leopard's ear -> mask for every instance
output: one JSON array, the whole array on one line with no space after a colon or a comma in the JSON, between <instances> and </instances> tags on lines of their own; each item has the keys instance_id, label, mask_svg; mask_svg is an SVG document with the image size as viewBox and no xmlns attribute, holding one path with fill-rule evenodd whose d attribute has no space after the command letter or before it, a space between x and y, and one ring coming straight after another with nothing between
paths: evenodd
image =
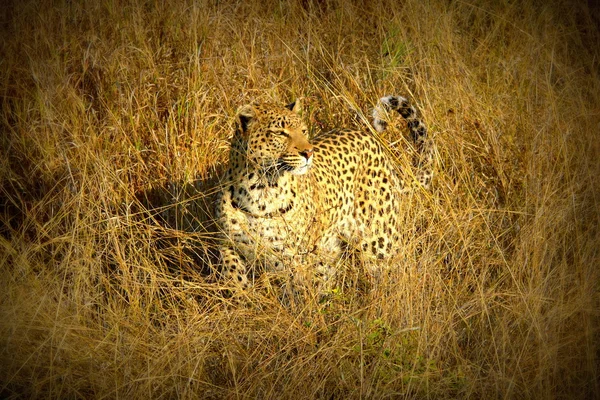
<instances>
[{"instance_id":1,"label":"leopard's ear","mask_svg":"<svg viewBox=\"0 0 600 400\"><path fill-rule=\"evenodd\" d=\"M302 109L302 100L301 98L297 98L295 101L287 105L286 108L287 108L295 113L299 115L301 115L303 110Z\"/></svg>"},{"instance_id":2,"label":"leopard's ear","mask_svg":"<svg viewBox=\"0 0 600 400\"><path fill-rule=\"evenodd\" d=\"M241 132L244 133L246 132L250 123L256 116L256 111L252 105L246 105L237 110L236 121Z\"/></svg>"}]
</instances>

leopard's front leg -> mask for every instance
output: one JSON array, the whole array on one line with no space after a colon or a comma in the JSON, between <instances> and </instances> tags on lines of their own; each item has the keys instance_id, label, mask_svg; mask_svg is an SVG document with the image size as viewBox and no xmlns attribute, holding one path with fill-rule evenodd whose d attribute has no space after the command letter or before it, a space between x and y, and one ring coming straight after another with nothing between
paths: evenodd
<instances>
[{"instance_id":1,"label":"leopard's front leg","mask_svg":"<svg viewBox=\"0 0 600 400\"><path fill-rule=\"evenodd\" d=\"M232 282L243 289L247 289L251 286L250 283L247 272L247 268L243 259L232 247L223 244L219 249L221 263L220 268L220 274L228 281Z\"/></svg>"},{"instance_id":2,"label":"leopard's front leg","mask_svg":"<svg viewBox=\"0 0 600 400\"><path fill-rule=\"evenodd\" d=\"M300 260L296 261L295 273L293 274L296 285L315 288L317 293L322 296L329 294L334 289L339 270L338 269L342 250L338 233L326 232L319 240L316 246L310 251L299 256Z\"/></svg>"}]
</instances>

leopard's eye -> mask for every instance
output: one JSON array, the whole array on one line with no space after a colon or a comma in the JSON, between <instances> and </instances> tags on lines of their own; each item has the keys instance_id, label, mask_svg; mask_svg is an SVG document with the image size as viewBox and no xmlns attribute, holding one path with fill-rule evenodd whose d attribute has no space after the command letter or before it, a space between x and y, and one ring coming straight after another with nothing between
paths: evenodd
<instances>
[{"instance_id":1,"label":"leopard's eye","mask_svg":"<svg viewBox=\"0 0 600 400\"><path fill-rule=\"evenodd\" d=\"M283 130L276 129L278 130L270 130L270 134L271 133L278 136L289 137L289 134Z\"/></svg>"}]
</instances>

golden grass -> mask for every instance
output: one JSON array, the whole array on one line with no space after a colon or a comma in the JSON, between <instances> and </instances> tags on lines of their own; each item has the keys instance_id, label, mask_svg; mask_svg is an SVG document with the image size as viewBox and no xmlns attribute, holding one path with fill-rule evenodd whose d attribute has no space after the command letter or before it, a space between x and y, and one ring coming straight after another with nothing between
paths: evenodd
<instances>
[{"instance_id":1,"label":"golden grass","mask_svg":"<svg viewBox=\"0 0 600 400\"><path fill-rule=\"evenodd\" d=\"M566 1L525 5L518 2L409 1L173 2L104 0L95 2L23 1L1 8L1 49L0 266L0 381L1 397L113 398L599 398L599 244L600 101L598 9ZM305 302L286 306L268 289L251 292L233 302L203 273L210 262L212 200L226 157L233 116L237 107L259 98L285 102L301 95L307 99L306 116L313 131L344 125L366 126L363 117L383 94L408 94L416 101L436 138L438 171L432 193L407 196L402 256L390 277L371 285L347 260L345 281L328 304L320 304L308 295ZM391 129L385 137L401 151L400 131Z\"/></svg>"}]
</instances>

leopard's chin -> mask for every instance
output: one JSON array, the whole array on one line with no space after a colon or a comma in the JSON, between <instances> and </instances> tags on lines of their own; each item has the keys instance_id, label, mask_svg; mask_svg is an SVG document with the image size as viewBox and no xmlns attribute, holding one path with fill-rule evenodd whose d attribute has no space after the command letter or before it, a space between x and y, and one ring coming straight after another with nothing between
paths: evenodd
<instances>
[{"instance_id":1,"label":"leopard's chin","mask_svg":"<svg viewBox=\"0 0 600 400\"><path fill-rule=\"evenodd\" d=\"M303 175L307 173L311 167L310 164L305 164L305 165L294 169L291 171L289 172L293 175Z\"/></svg>"}]
</instances>

